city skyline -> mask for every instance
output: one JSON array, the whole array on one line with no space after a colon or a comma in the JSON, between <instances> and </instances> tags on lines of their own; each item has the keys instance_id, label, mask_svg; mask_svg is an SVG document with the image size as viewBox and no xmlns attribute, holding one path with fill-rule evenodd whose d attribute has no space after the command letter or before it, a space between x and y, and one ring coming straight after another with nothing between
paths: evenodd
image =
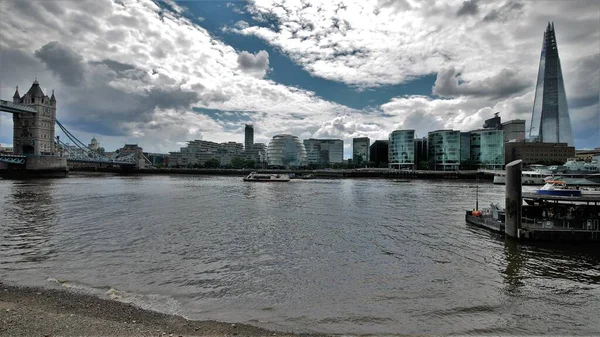
<instances>
[{"instance_id":1,"label":"city skyline","mask_svg":"<svg viewBox=\"0 0 600 337\"><path fill-rule=\"evenodd\" d=\"M355 4L313 4L305 8L261 2L171 2L91 3L42 1L37 7L28 2L3 1L0 5L2 36L0 43L1 99L10 99L16 85L26 89L37 76L45 93L57 89L57 117L82 140L96 136L106 148L117 148L126 143L138 143L150 152L172 152L194 139L243 142L244 124L257 125L256 143L267 143L273 135L289 133L302 138L339 138L344 140L344 158L352 157L352 138L365 137L375 140L385 139L394 129L414 129L419 138L436 129L473 130L497 110L505 121L518 118L530 121L539 59L539 36L549 20L555 23L576 148L598 147L600 123L598 96L600 89L598 8L596 2L552 2L552 6L537 2L484 3L473 0L431 4L425 8L411 2ZM12 121L6 113L0 116L0 144L12 144ZM90 38L77 38L86 33Z\"/></svg>"}]
</instances>

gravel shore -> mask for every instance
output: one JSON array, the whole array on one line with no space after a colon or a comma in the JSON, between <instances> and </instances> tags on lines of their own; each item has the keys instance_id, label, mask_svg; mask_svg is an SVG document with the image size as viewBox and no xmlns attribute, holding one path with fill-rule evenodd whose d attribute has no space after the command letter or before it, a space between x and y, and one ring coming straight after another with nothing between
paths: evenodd
<instances>
[{"instance_id":1,"label":"gravel shore","mask_svg":"<svg viewBox=\"0 0 600 337\"><path fill-rule=\"evenodd\" d=\"M0 283L0 336L149 336L302 336L297 334L275 332L247 325L207 321L191 321L178 316L163 314L138 308L133 305L94 297L88 295L53 289L17 287ZM314 337L318 335L303 335Z\"/></svg>"}]
</instances>

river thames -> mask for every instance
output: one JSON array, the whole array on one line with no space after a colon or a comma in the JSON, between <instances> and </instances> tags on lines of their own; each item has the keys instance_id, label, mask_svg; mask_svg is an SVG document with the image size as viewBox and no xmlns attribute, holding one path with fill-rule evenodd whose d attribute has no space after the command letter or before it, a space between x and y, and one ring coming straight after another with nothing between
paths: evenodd
<instances>
[{"instance_id":1,"label":"river thames","mask_svg":"<svg viewBox=\"0 0 600 337\"><path fill-rule=\"evenodd\" d=\"M14 284L67 288L117 300L131 302L139 306L192 319L246 323L283 331L386 335L393 334L600 334L600 250L580 247L550 247L511 243L486 231L465 225L464 213L475 205L474 182L423 180L400 183L382 179L309 180L286 183L243 183L241 177L189 176L73 176L65 180L0 181L0 280ZM480 207L504 201L504 187L481 182L479 190Z\"/></svg>"}]
</instances>

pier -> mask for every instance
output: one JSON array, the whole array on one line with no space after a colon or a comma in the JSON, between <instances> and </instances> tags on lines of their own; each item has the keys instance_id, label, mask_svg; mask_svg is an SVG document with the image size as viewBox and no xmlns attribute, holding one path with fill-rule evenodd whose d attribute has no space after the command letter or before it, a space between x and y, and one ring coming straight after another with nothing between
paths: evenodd
<instances>
[{"instance_id":1,"label":"pier","mask_svg":"<svg viewBox=\"0 0 600 337\"><path fill-rule=\"evenodd\" d=\"M505 213L497 210L467 211L465 217L466 223L520 240L566 242L595 242L600 241L600 195L564 196L535 194L537 193L521 193L520 174L520 160L507 164L506 206L507 205Z\"/></svg>"}]
</instances>

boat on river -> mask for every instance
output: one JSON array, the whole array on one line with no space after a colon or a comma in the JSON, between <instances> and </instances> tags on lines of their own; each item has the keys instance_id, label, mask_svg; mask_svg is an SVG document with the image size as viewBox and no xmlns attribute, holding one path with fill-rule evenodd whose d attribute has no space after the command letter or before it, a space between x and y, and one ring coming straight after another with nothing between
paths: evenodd
<instances>
[{"instance_id":1,"label":"boat on river","mask_svg":"<svg viewBox=\"0 0 600 337\"><path fill-rule=\"evenodd\" d=\"M566 182L559 180L548 180L542 188L536 191L536 194L558 196L582 196L582 191L577 188L573 187L567 187Z\"/></svg>"},{"instance_id":2,"label":"boat on river","mask_svg":"<svg viewBox=\"0 0 600 337\"><path fill-rule=\"evenodd\" d=\"M539 172L533 171L522 171L522 185L545 185L545 181L544 179L548 176ZM501 171L494 174L493 183L496 184L500 184L504 185L506 182L506 171Z\"/></svg>"},{"instance_id":3,"label":"boat on river","mask_svg":"<svg viewBox=\"0 0 600 337\"><path fill-rule=\"evenodd\" d=\"M249 182L289 182L290 178L288 174L264 174L253 172L247 176L243 179L244 181Z\"/></svg>"}]
</instances>

